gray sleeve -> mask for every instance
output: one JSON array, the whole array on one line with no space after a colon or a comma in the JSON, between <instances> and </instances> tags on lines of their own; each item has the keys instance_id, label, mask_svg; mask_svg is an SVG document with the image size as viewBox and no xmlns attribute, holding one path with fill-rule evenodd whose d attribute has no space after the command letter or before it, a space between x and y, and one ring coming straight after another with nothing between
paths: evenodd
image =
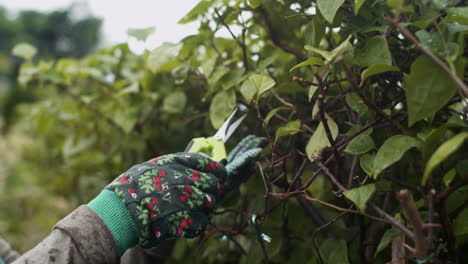
<instances>
[{"instance_id":1,"label":"gray sleeve","mask_svg":"<svg viewBox=\"0 0 468 264\"><path fill-rule=\"evenodd\" d=\"M51 234L35 247L27 252L13 263L17 264L58 263L68 264L71 263L96 263L111 264L120 262L117 246L109 230L101 218L88 206L82 205L55 225Z\"/></svg>"},{"instance_id":2,"label":"gray sleeve","mask_svg":"<svg viewBox=\"0 0 468 264\"><path fill-rule=\"evenodd\" d=\"M7 264L12 262L16 259L19 258L19 254L11 248L11 246L6 241L1 238L0 239L0 259L2 259Z\"/></svg>"}]
</instances>

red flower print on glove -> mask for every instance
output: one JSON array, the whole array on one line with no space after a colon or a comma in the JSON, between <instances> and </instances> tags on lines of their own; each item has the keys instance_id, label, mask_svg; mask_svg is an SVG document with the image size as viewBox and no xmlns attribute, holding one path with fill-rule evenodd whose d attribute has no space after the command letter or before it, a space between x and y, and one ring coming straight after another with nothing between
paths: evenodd
<instances>
[{"instance_id":1,"label":"red flower print on glove","mask_svg":"<svg viewBox=\"0 0 468 264\"><path fill-rule=\"evenodd\" d=\"M135 193L135 189L131 188L127 190L129 191L128 192L132 195L131 196L136 199L137 198L137 194Z\"/></svg>"}]
</instances>

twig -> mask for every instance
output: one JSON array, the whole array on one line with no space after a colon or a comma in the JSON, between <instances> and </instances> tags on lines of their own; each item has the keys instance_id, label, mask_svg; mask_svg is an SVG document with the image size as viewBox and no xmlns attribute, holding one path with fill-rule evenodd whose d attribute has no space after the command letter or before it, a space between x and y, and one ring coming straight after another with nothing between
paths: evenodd
<instances>
[{"instance_id":1,"label":"twig","mask_svg":"<svg viewBox=\"0 0 468 264\"><path fill-rule=\"evenodd\" d=\"M141 134L142 134L143 130L143 128L146 123L155 113L159 105L159 101L160 100L156 99L150 109L147 113L142 119L135 123L133 130L135 130Z\"/></svg>"},{"instance_id":2,"label":"twig","mask_svg":"<svg viewBox=\"0 0 468 264\"><path fill-rule=\"evenodd\" d=\"M453 192L459 188L468 184L468 180L467 178L468 174L466 174L462 177L465 179L460 182L451 186L444 191L437 195L436 198L438 200L444 200Z\"/></svg>"},{"instance_id":3,"label":"twig","mask_svg":"<svg viewBox=\"0 0 468 264\"><path fill-rule=\"evenodd\" d=\"M208 116L209 113L207 112L203 112L205 113L198 114L189 118L183 122L185 123L183 124L188 124L198 119Z\"/></svg>"},{"instance_id":4,"label":"twig","mask_svg":"<svg viewBox=\"0 0 468 264\"><path fill-rule=\"evenodd\" d=\"M216 7L214 10L214 11L222 25L226 28L234 40L238 43L241 48L243 52L243 60L244 66L247 72L249 70L248 63L247 52L245 42L245 36L246 30L247 29L243 28L242 33L242 37L243 41L241 42L232 31L229 26L229 25L226 24L223 18L217 9Z\"/></svg>"},{"instance_id":5,"label":"twig","mask_svg":"<svg viewBox=\"0 0 468 264\"><path fill-rule=\"evenodd\" d=\"M249 71L248 60L247 52L246 39L246 33L247 29L244 27L242 30L242 43L241 47L243 52L243 58L244 66L246 71Z\"/></svg>"},{"instance_id":6,"label":"twig","mask_svg":"<svg viewBox=\"0 0 468 264\"><path fill-rule=\"evenodd\" d=\"M83 100L77 95L76 95L68 90L64 85L59 85L58 88L63 91L80 104L82 105L89 110L97 115L108 123L115 128L124 135L126 135L126 133L124 129L112 119L103 113L97 108L93 105L88 103Z\"/></svg>"},{"instance_id":7,"label":"twig","mask_svg":"<svg viewBox=\"0 0 468 264\"><path fill-rule=\"evenodd\" d=\"M347 190L338 180L330 171L320 160L316 159L314 160L321 169L331 180L340 190L342 192L346 191Z\"/></svg>"},{"instance_id":8,"label":"twig","mask_svg":"<svg viewBox=\"0 0 468 264\"><path fill-rule=\"evenodd\" d=\"M352 188L352 184L353 182L355 171L357 163L358 163L359 157L355 156L353 159L350 171L348 178L348 182L347 189Z\"/></svg>"},{"instance_id":9,"label":"twig","mask_svg":"<svg viewBox=\"0 0 468 264\"><path fill-rule=\"evenodd\" d=\"M397 197L402 207L405 211L411 223L414 230L414 235L413 239L415 243L415 253L414 253L416 257L421 259L426 258L429 247L427 239L424 233L424 223L413 200L411 194L408 190L404 189L399 192Z\"/></svg>"},{"instance_id":10,"label":"twig","mask_svg":"<svg viewBox=\"0 0 468 264\"><path fill-rule=\"evenodd\" d=\"M355 210L339 207L329 203L323 201L316 198L310 197L304 194L303 197L308 200L320 203L321 204L334 209L342 212L346 212L356 214L365 216L375 220L383 222L388 224L392 224L392 222L388 220L377 217ZM412 231L407 230L410 232Z\"/></svg>"},{"instance_id":11,"label":"twig","mask_svg":"<svg viewBox=\"0 0 468 264\"><path fill-rule=\"evenodd\" d=\"M268 36L276 46L277 46L285 51L294 55L298 61L304 61L308 59L308 57L300 51L282 42L281 38L275 30L271 21L269 17L269 15L266 9L262 6L260 6L260 7L256 9L263 18Z\"/></svg>"},{"instance_id":12,"label":"twig","mask_svg":"<svg viewBox=\"0 0 468 264\"><path fill-rule=\"evenodd\" d=\"M390 122L398 129L404 134L408 135L409 133L401 125L385 113L371 101L366 97L362 94L362 89L360 89L357 81L356 77L351 70L348 64L343 59L342 63L350 84L353 91L356 92L366 105L376 112L378 116Z\"/></svg>"},{"instance_id":13,"label":"twig","mask_svg":"<svg viewBox=\"0 0 468 264\"><path fill-rule=\"evenodd\" d=\"M261 174L265 189L266 194L267 196L270 191L270 189L269 189L264 175L263 170L259 162L257 162L258 168L259 166L260 174Z\"/></svg>"},{"instance_id":14,"label":"twig","mask_svg":"<svg viewBox=\"0 0 468 264\"><path fill-rule=\"evenodd\" d=\"M434 197L436 194L436 193L435 189L431 189L428 195L428 199L427 197L428 203L428 224L425 224L424 227L428 227L429 223L430 224L432 225L434 218ZM428 230L428 244L429 242L428 248L431 250L433 250L433 231L431 227L429 227Z\"/></svg>"},{"instance_id":15,"label":"twig","mask_svg":"<svg viewBox=\"0 0 468 264\"><path fill-rule=\"evenodd\" d=\"M317 254L319 258L320 263L324 263L322 258L317 244L316 245L315 237L318 233L320 231L325 228L327 228L331 225L335 223L342 217L346 214L348 213L346 212L341 212L340 214L329 222L323 225L316 229L312 235L312 241ZM347 209L351 209L353 207L351 206Z\"/></svg>"},{"instance_id":16,"label":"twig","mask_svg":"<svg viewBox=\"0 0 468 264\"><path fill-rule=\"evenodd\" d=\"M403 35L408 39L415 44L415 46L432 59L440 68L446 72L449 76L457 85L461 91L465 96L468 96L468 88L466 84L454 73L450 69L446 64L429 49L420 43L414 35L405 28L401 26L398 18L385 17L385 21L398 28Z\"/></svg>"},{"instance_id":17,"label":"twig","mask_svg":"<svg viewBox=\"0 0 468 264\"><path fill-rule=\"evenodd\" d=\"M318 86L318 84L307 80L301 77L295 76L293 76L292 79L292 81L295 81L302 84L310 86L310 85L317 86Z\"/></svg>"},{"instance_id":18,"label":"twig","mask_svg":"<svg viewBox=\"0 0 468 264\"><path fill-rule=\"evenodd\" d=\"M304 157L302 162L294 177L291 181L287 190L287 192L291 191L291 188L295 187L297 181L300 177L301 176L305 166L306 165L308 160L307 157Z\"/></svg>"},{"instance_id":19,"label":"twig","mask_svg":"<svg viewBox=\"0 0 468 264\"><path fill-rule=\"evenodd\" d=\"M303 190L304 190L310 186L319 174L320 173L322 169L320 168L316 170L311 177L303 186L298 189ZM333 159L333 155L326 160L324 164L327 165Z\"/></svg>"},{"instance_id":20,"label":"twig","mask_svg":"<svg viewBox=\"0 0 468 264\"><path fill-rule=\"evenodd\" d=\"M319 113L321 121L325 129L326 135L328 139L330 144L334 149L335 152L337 151L334 147L334 140L326 118L325 115L324 103L325 93L326 88L322 81L321 75L317 74L316 75L317 79L319 83L319 94L318 98L319 108ZM339 156L335 153L335 156L337 157Z\"/></svg>"},{"instance_id":21,"label":"twig","mask_svg":"<svg viewBox=\"0 0 468 264\"><path fill-rule=\"evenodd\" d=\"M383 217L392 225L396 227L402 231L405 235L413 239L415 235L414 235L412 231L411 231L407 228L401 223L395 219L390 215L375 205L371 203L370 204L375 211L376 211Z\"/></svg>"}]
</instances>

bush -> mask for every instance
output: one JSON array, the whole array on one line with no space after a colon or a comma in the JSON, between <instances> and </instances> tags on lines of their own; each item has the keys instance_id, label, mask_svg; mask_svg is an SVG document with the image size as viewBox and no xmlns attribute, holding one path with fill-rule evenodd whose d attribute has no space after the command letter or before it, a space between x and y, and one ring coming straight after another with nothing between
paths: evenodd
<instances>
[{"instance_id":1,"label":"bush","mask_svg":"<svg viewBox=\"0 0 468 264\"><path fill-rule=\"evenodd\" d=\"M131 165L165 153L182 151L191 138L212 135L240 100L251 106L250 114L229 144L248 134L266 135L271 144L259 163L257 173L219 208L203 236L194 240L177 240L165 261L175 263L191 260L198 263L402 263L407 259L449 263L462 262L466 246L468 213L466 208L468 167L467 152L467 86L463 81L466 58L465 41L468 30L468 9L459 1L369 1L319 0L315 1L207 0L199 3L180 23L200 22L198 34L185 37L179 44L167 43L142 55L134 55L125 43L104 50L80 60L62 59L55 62L27 62L22 65L19 81L42 99L21 108L21 117L13 133L30 133L35 139L24 152L24 161L12 168L5 193L24 200L54 196L67 199L69 207L89 201L108 182ZM38 201L29 203L37 213L48 209ZM144 39L147 30L137 31L138 38Z\"/></svg>"}]
</instances>

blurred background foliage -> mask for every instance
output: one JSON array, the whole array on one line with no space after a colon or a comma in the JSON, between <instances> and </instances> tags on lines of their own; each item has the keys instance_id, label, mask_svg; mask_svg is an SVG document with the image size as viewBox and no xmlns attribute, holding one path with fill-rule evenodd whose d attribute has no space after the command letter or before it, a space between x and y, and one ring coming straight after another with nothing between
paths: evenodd
<instances>
[{"instance_id":1,"label":"blurred background foliage","mask_svg":"<svg viewBox=\"0 0 468 264\"><path fill-rule=\"evenodd\" d=\"M214 0L203 0L179 22L200 22L198 34L188 36L178 43L169 43L137 55L124 43L94 51L99 39L99 19L91 17L79 20L71 20L69 10L44 14L27 11L12 19L3 11L0 36L8 40L1 43L0 58L7 66L2 74L2 120L0 188L0 231L20 252L29 249L48 233L55 222L79 205L88 202L111 180L132 165L159 155L183 150L191 138L211 135L239 101L249 104L253 110L227 147L248 134L266 135L271 142L256 174L223 204L204 236L195 240L178 240L164 261L175 263L191 260L195 263L386 263L396 259L402 263L415 254L404 249L400 239L406 235L406 243L414 247L411 237L381 219L388 216L411 229L413 224L394 194L403 188L412 190L422 221L442 224L427 234L428 251L423 254L435 261L461 263L468 233L465 224L468 220L467 201L466 92L452 78L466 79L466 37L468 30L468 12L464 1L390 1ZM455 77L451 77L421 51L400 29L406 29L426 49L435 54ZM131 30L129 35L143 42L153 29ZM221 30L227 30L229 37L219 37ZM392 247L401 254L393 257Z\"/></svg>"},{"instance_id":2,"label":"blurred background foliage","mask_svg":"<svg viewBox=\"0 0 468 264\"><path fill-rule=\"evenodd\" d=\"M31 158L35 155L42 156L40 153L45 150L44 142L34 142L33 135L30 128L20 129L13 128L25 115L30 115L29 109L21 116L19 106L41 100L42 93L35 87L27 87L17 82L20 66L25 59L14 55L14 47L21 53L28 52L37 60L56 60L60 58L80 58L96 50L100 40L100 34L101 20L89 14L77 14L77 10L72 6L67 9L45 13L29 10L13 13L0 6L0 132L0 187L2 191L9 189L6 193L2 194L2 202L0 232L10 239L13 244L23 250L30 247L39 241L48 233L51 226L63 215L74 207L65 197L55 194L52 189L50 194L42 188L41 179L45 167L41 166L41 172L36 174L33 167L25 167L20 165L23 153ZM5 175L13 175L7 179Z\"/></svg>"},{"instance_id":3,"label":"blurred background foliage","mask_svg":"<svg viewBox=\"0 0 468 264\"><path fill-rule=\"evenodd\" d=\"M17 86L16 81L20 64L22 60L12 54L13 48L20 43L27 43L33 46L37 54L36 59L48 59L52 60L64 57L80 58L95 50L100 41L100 29L102 21L98 18L94 17L89 14L78 14L78 9L72 5L69 9L55 11L47 13L43 13L36 11L21 11L16 14L9 13L5 8L0 7L0 35L2 39L0 45L0 96L3 100L0 108L3 121L2 130L7 130L9 125L15 114L15 106L20 103L30 101L34 99L34 91L26 91L21 86Z\"/></svg>"}]
</instances>

